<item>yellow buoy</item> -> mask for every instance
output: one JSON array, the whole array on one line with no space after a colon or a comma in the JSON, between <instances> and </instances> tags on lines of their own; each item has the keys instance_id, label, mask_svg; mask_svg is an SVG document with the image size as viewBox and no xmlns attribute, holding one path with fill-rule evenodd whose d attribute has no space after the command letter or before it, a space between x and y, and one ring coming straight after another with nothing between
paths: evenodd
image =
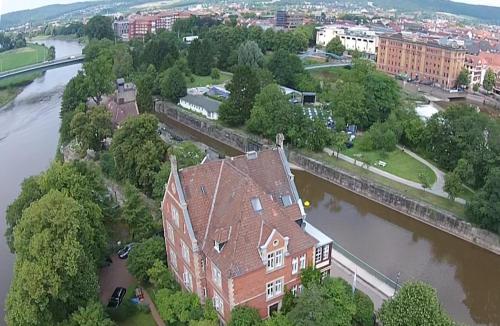
<instances>
[{"instance_id":1,"label":"yellow buoy","mask_svg":"<svg viewBox=\"0 0 500 326\"><path fill-rule=\"evenodd\" d=\"M306 207L309 207L310 206L310 202L306 200L304 203L305 208Z\"/></svg>"}]
</instances>

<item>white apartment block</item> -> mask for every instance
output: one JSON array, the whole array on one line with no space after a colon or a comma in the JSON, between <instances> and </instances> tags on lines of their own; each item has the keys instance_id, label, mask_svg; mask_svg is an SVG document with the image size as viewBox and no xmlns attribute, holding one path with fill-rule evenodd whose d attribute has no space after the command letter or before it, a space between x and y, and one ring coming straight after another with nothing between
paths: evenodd
<instances>
[{"instance_id":1,"label":"white apartment block","mask_svg":"<svg viewBox=\"0 0 500 326\"><path fill-rule=\"evenodd\" d=\"M365 27L348 27L336 25L321 26L317 29L316 44L321 46L325 46L333 39L338 36L341 40L346 50L351 51L356 50L371 55L376 55L378 46L379 39L375 32Z\"/></svg>"}]
</instances>

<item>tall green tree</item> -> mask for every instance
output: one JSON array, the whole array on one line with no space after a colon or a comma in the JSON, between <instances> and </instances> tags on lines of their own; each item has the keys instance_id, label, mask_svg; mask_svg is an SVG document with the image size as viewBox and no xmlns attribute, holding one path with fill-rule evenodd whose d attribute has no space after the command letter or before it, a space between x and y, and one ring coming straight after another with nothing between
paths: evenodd
<instances>
[{"instance_id":1,"label":"tall green tree","mask_svg":"<svg viewBox=\"0 0 500 326\"><path fill-rule=\"evenodd\" d=\"M150 39L145 43L140 60L141 64L147 67L150 65L154 65L157 71L161 72L173 66L175 62L180 56L179 47L179 41L176 34L169 32L163 31L157 34L152 35Z\"/></svg>"},{"instance_id":2,"label":"tall green tree","mask_svg":"<svg viewBox=\"0 0 500 326\"><path fill-rule=\"evenodd\" d=\"M254 308L246 306L236 306L231 312L231 318L227 326L257 326L261 324L261 319L257 310Z\"/></svg>"},{"instance_id":3,"label":"tall green tree","mask_svg":"<svg viewBox=\"0 0 500 326\"><path fill-rule=\"evenodd\" d=\"M394 79L387 76L379 72L374 71L365 76L363 83L364 89L365 105L367 109L368 116L367 127L372 124L378 121L382 122L387 120L392 112L401 104L400 88Z\"/></svg>"},{"instance_id":4,"label":"tall green tree","mask_svg":"<svg viewBox=\"0 0 500 326\"><path fill-rule=\"evenodd\" d=\"M99 56L98 58L92 61L84 63L85 78L85 82L89 97L90 95L96 104L100 104L103 95L110 94L113 90L113 86L114 76L112 72L112 65L110 61L103 56Z\"/></svg>"},{"instance_id":5,"label":"tall green tree","mask_svg":"<svg viewBox=\"0 0 500 326\"><path fill-rule=\"evenodd\" d=\"M370 122L368 109L365 104L365 89L358 83L338 81L335 85L333 93L331 106L333 115L335 117L342 117L345 122L349 124L355 124L361 127L366 127L370 125Z\"/></svg>"},{"instance_id":6,"label":"tall green tree","mask_svg":"<svg viewBox=\"0 0 500 326\"><path fill-rule=\"evenodd\" d=\"M462 188L462 183L460 178L458 174L454 172L450 172L452 173L447 173L445 176L445 182L443 190L447 192L450 199L453 200L457 197L460 192Z\"/></svg>"},{"instance_id":7,"label":"tall green tree","mask_svg":"<svg viewBox=\"0 0 500 326\"><path fill-rule=\"evenodd\" d=\"M85 27L85 33L90 39L94 39L94 38L99 40L105 38L112 40L114 39L114 33L112 27L112 18L99 15L96 15L90 19L87 23Z\"/></svg>"},{"instance_id":8,"label":"tall green tree","mask_svg":"<svg viewBox=\"0 0 500 326\"><path fill-rule=\"evenodd\" d=\"M374 309L374 305L371 299L365 294L357 289L356 289L354 293L354 300L356 307L356 312L353 318L353 325L360 326L372 326L373 324Z\"/></svg>"},{"instance_id":9,"label":"tall green tree","mask_svg":"<svg viewBox=\"0 0 500 326\"><path fill-rule=\"evenodd\" d=\"M469 86L470 82L470 75L468 70L464 66L460 72L457 78L457 87L462 87L466 88Z\"/></svg>"},{"instance_id":10,"label":"tall green tree","mask_svg":"<svg viewBox=\"0 0 500 326\"><path fill-rule=\"evenodd\" d=\"M229 100L225 102L220 106L219 113L219 119L228 125L233 126L239 126L244 124L246 120L250 117L250 113L254 103L255 97L258 93L260 89L258 80L255 71L247 66L239 66L235 71L232 79L227 88L231 93Z\"/></svg>"},{"instance_id":11,"label":"tall green tree","mask_svg":"<svg viewBox=\"0 0 500 326\"><path fill-rule=\"evenodd\" d=\"M200 303L199 298L196 294L182 291L173 292L167 289L160 289L155 294L155 301L158 306L158 310L160 315L163 320L170 324L174 324L178 323L182 324L186 324L193 320L199 320L203 315L203 310Z\"/></svg>"},{"instance_id":12,"label":"tall green tree","mask_svg":"<svg viewBox=\"0 0 500 326\"><path fill-rule=\"evenodd\" d=\"M114 49L113 62L112 70L113 74L116 78L127 78L131 75L134 70L133 63L133 58L130 52L129 47L125 44L117 44Z\"/></svg>"},{"instance_id":13,"label":"tall green tree","mask_svg":"<svg viewBox=\"0 0 500 326\"><path fill-rule=\"evenodd\" d=\"M278 84L285 86L292 87L292 88L296 86L296 76L305 72L301 61L299 57L281 49L273 53L273 54L267 65L267 67L273 74Z\"/></svg>"},{"instance_id":14,"label":"tall green tree","mask_svg":"<svg viewBox=\"0 0 500 326\"><path fill-rule=\"evenodd\" d=\"M246 41L239 46L238 51L238 65L245 65L253 68L257 68L262 66L264 62L264 56L256 41Z\"/></svg>"},{"instance_id":15,"label":"tall green tree","mask_svg":"<svg viewBox=\"0 0 500 326\"><path fill-rule=\"evenodd\" d=\"M137 102L140 112L143 113L151 112L154 110L153 105L153 91L155 87L156 83L156 75L157 73L154 65L149 65L145 73L140 76L137 82Z\"/></svg>"},{"instance_id":16,"label":"tall green tree","mask_svg":"<svg viewBox=\"0 0 500 326\"><path fill-rule=\"evenodd\" d=\"M187 58L189 67L193 73L202 76L206 76L210 75L211 70L215 65L215 53L214 46L211 40L207 39L201 40L197 39L192 42L188 49ZM224 51L228 51L227 47Z\"/></svg>"},{"instance_id":17,"label":"tall green tree","mask_svg":"<svg viewBox=\"0 0 500 326\"><path fill-rule=\"evenodd\" d=\"M466 214L469 220L483 228L487 229L500 235L500 168L496 168L493 168L487 177L485 185L475 194L473 198L468 204L466 208Z\"/></svg>"},{"instance_id":18,"label":"tall green tree","mask_svg":"<svg viewBox=\"0 0 500 326\"><path fill-rule=\"evenodd\" d=\"M148 272L154 265L157 260L164 262L166 258L165 245L164 240L160 237L154 236L136 244L131 251L127 260L127 267L131 274L141 282L148 282L149 280Z\"/></svg>"},{"instance_id":19,"label":"tall green tree","mask_svg":"<svg viewBox=\"0 0 500 326\"><path fill-rule=\"evenodd\" d=\"M73 313L68 321L62 324L64 326L93 326L97 325L102 326L114 326L116 325L112 320L108 318L101 303L97 301L91 301L85 306L80 307L77 311Z\"/></svg>"},{"instance_id":20,"label":"tall green tree","mask_svg":"<svg viewBox=\"0 0 500 326\"><path fill-rule=\"evenodd\" d=\"M437 296L436 290L426 284L419 282L410 282L403 285L403 287L397 292L395 296L384 302L378 313L378 315L383 325L390 326L415 325L415 326L422 325L450 326L454 324L442 309Z\"/></svg>"},{"instance_id":21,"label":"tall green tree","mask_svg":"<svg viewBox=\"0 0 500 326\"><path fill-rule=\"evenodd\" d=\"M327 52L332 53L336 55L340 56L344 53L345 49L344 45L343 45L341 40L340 37L337 36L334 38L327 44L326 49Z\"/></svg>"},{"instance_id":22,"label":"tall green tree","mask_svg":"<svg viewBox=\"0 0 500 326\"><path fill-rule=\"evenodd\" d=\"M487 68L489 69L487 70L483 81L483 85L484 89L491 92L495 84L496 78L496 76L494 72L491 68Z\"/></svg>"},{"instance_id":23,"label":"tall green tree","mask_svg":"<svg viewBox=\"0 0 500 326\"><path fill-rule=\"evenodd\" d=\"M175 103L178 103L179 99L187 94L187 89L185 80L184 75L180 69L174 66L174 67L168 69L164 75L161 80L161 95Z\"/></svg>"},{"instance_id":24,"label":"tall green tree","mask_svg":"<svg viewBox=\"0 0 500 326\"><path fill-rule=\"evenodd\" d=\"M74 116L71 123L71 132L74 138L75 137L85 150L88 149L98 150L102 149L103 144L102 141L106 138L112 136L112 128L111 113L104 107L99 106L97 107L91 108L85 112L77 112Z\"/></svg>"},{"instance_id":25,"label":"tall green tree","mask_svg":"<svg viewBox=\"0 0 500 326\"><path fill-rule=\"evenodd\" d=\"M76 76L71 79L66 86L63 93L62 99L61 110L61 114L72 111L81 103L85 103L88 97L88 93L87 86L83 72L79 71Z\"/></svg>"},{"instance_id":26,"label":"tall green tree","mask_svg":"<svg viewBox=\"0 0 500 326\"><path fill-rule=\"evenodd\" d=\"M145 239L152 235L155 232L156 224L148 209L145 205L139 191L134 187L128 184L125 188L125 201L122 210L122 214L123 218L129 227L130 232L134 241Z\"/></svg>"}]
</instances>

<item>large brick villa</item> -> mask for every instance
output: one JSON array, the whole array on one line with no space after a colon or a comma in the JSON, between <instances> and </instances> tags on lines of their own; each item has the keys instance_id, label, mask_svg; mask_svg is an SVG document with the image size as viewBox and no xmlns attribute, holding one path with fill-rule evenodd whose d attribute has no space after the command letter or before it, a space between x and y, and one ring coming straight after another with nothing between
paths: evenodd
<instances>
[{"instance_id":1,"label":"large brick villa","mask_svg":"<svg viewBox=\"0 0 500 326\"><path fill-rule=\"evenodd\" d=\"M220 160L204 161L200 165L178 170L175 158L171 158L172 168L162 203L162 210L165 239L169 267L184 288L197 294L203 303L208 299L212 300L222 322L226 323L230 318L231 309L238 305L246 305L257 308L262 318L268 317L272 312L280 309L285 288L297 292L301 292L300 271L313 263L325 273L329 273L331 260L330 256L332 240L304 220L306 216L302 202L297 192L287 160L281 147L275 148Z\"/></svg>"}]
</instances>

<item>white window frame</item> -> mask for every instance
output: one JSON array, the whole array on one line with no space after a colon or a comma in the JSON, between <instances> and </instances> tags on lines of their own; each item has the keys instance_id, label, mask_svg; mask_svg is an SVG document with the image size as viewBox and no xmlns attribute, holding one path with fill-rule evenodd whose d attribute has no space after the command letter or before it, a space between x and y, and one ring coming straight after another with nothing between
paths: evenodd
<instances>
[{"instance_id":1,"label":"white window frame","mask_svg":"<svg viewBox=\"0 0 500 326\"><path fill-rule=\"evenodd\" d=\"M306 254L303 254L300 258L300 268L301 270L306 268Z\"/></svg>"},{"instance_id":2,"label":"white window frame","mask_svg":"<svg viewBox=\"0 0 500 326\"><path fill-rule=\"evenodd\" d=\"M172 225L168 222L167 223L167 238L173 243L171 244L175 244L175 239Z\"/></svg>"},{"instance_id":3,"label":"white window frame","mask_svg":"<svg viewBox=\"0 0 500 326\"><path fill-rule=\"evenodd\" d=\"M330 245L328 244L324 246L323 247L323 260L326 260L330 258Z\"/></svg>"},{"instance_id":4,"label":"white window frame","mask_svg":"<svg viewBox=\"0 0 500 326\"><path fill-rule=\"evenodd\" d=\"M294 275L298 273L298 268L299 264L298 261L298 257L294 257L292 260L292 275Z\"/></svg>"},{"instance_id":5,"label":"white window frame","mask_svg":"<svg viewBox=\"0 0 500 326\"><path fill-rule=\"evenodd\" d=\"M176 271L177 269L177 257L175 251L171 248L169 248L170 258L169 256L171 265Z\"/></svg>"},{"instance_id":6,"label":"white window frame","mask_svg":"<svg viewBox=\"0 0 500 326\"><path fill-rule=\"evenodd\" d=\"M220 288L222 287L222 277L221 272L213 262L212 264L212 279L216 285Z\"/></svg>"},{"instance_id":7,"label":"white window frame","mask_svg":"<svg viewBox=\"0 0 500 326\"><path fill-rule=\"evenodd\" d=\"M192 290L192 277L191 273L187 270L186 269L183 273L183 282L186 287L191 290Z\"/></svg>"},{"instance_id":8,"label":"white window frame","mask_svg":"<svg viewBox=\"0 0 500 326\"><path fill-rule=\"evenodd\" d=\"M267 254L267 265L266 267L267 271L271 271L279 268L283 266L284 262L284 249L279 249L274 251Z\"/></svg>"},{"instance_id":9,"label":"white window frame","mask_svg":"<svg viewBox=\"0 0 500 326\"><path fill-rule=\"evenodd\" d=\"M190 257L189 248L181 239L181 246L182 256L186 263L187 262L189 265L190 261Z\"/></svg>"},{"instance_id":10,"label":"white window frame","mask_svg":"<svg viewBox=\"0 0 500 326\"><path fill-rule=\"evenodd\" d=\"M299 286L295 285L291 288L291 293L295 296L297 295L298 287Z\"/></svg>"},{"instance_id":11,"label":"white window frame","mask_svg":"<svg viewBox=\"0 0 500 326\"><path fill-rule=\"evenodd\" d=\"M268 300L276 297L283 294L284 284L284 280L283 278L279 278L266 284L266 297Z\"/></svg>"},{"instance_id":12,"label":"white window frame","mask_svg":"<svg viewBox=\"0 0 500 326\"><path fill-rule=\"evenodd\" d=\"M173 220L176 227L179 227L179 214L177 208L173 205L171 205L172 220Z\"/></svg>"},{"instance_id":13,"label":"white window frame","mask_svg":"<svg viewBox=\"0 0 500 326\"><path fill-rule=\"evenodd\" d=\"M318 263L322 261L322 248L321 246L317 246L319 247L315 248L315 263Z\"/></svg>"},{"instance_id":14,"label":"white window frame","mask_svg":"<svg viewBox=\"0 0 500 326\"><path fill-rule=\"evenodd\" d=\"M218 292L214 292L214 295L212 300L214 308L218 312L222 315L224 315L224 303L222 299L217 293Z\"/></svg>"}]
</instances>

